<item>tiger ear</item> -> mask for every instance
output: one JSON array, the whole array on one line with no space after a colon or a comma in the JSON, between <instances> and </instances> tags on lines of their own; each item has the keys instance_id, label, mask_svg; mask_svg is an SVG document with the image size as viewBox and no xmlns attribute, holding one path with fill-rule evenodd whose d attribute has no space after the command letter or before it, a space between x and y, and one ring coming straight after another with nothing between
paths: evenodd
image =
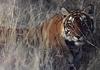
<instances>
[{"instance_id":1,"label":"tiger ear","mask_svg":"<svg viewBox=\"0 0 100 70\"><path fill-rule=\"evenodd\" d=\"M65 17L69 15L69 13L65 8L61 8L61 12Z\"/></svg>"},{"instance_id":2,"label":"tiger ear","mask_svg":"<svg viewBox=\"0 0 100 70\"><path fill-rule=\"evenodd\" d=\"M92 4L89 4L85 9L84 7L84 12L86 12L91 18L95 18L95 16L96 12L95 14L96 6Z\"/></svg>"}]
</instances>

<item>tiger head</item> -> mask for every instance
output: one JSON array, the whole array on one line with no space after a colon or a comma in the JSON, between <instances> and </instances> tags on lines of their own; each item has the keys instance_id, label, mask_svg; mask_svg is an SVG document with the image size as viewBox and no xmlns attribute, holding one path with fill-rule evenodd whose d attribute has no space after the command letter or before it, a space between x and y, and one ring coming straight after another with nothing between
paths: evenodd
<instances>
[{"instance_id":1,"label":"tiger head","mask_svg":"<svg viewBox=\"0 0 100 70\"><path fill-rule=\"evenodd\" d=\"M94 25L93 20L89 15L83 12L78 10L79 11L74 11L70 13L68 13L65 9L63 9L64 11L63 10L64 14L63 12L65 19L63 21L64 25L62 26L64 26L63 37L67 40L71 42L72 41L77 45L83 44L83 42L87 37L91 35L92 32L93 34L94 29ZM65 12L65 10L66 11L66 15Z\"/></svg>"}]
</instances>

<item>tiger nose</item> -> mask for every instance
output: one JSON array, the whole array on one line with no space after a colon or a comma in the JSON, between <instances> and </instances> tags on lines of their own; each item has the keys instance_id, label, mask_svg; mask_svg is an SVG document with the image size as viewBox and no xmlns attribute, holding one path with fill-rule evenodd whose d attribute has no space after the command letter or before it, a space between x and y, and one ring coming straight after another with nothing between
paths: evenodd
<instances>
[{"instance_id":1,"label":"tiger nose","mask_svg":"<svg viewBox=\"0 0 100 70\"><path fill-rule=\"evenodd\" d=\"M75 36L79 39L80 39L80 36Z\"/></svg>"}]
</instances>

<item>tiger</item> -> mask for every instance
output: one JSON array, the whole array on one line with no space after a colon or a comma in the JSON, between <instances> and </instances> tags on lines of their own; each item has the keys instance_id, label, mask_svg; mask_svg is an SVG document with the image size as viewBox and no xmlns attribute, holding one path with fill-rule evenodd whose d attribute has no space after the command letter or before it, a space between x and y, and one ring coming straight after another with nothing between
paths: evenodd
<instances>
[{"instance_id":1,"label":"tiger","mask_svg":"<svg viewBox=\"0 0 100 70\"><path fill-rule=\"evenodd\" d=\"M83 46L86 44L87 37L91 36L94 30L94 23L93 18L91 18L88 14L83 11L76 10L76 11L69 12L64 8L62 8L60 13L55 14L54 16L49 19L45 20L44 22L40 24L35 28L34 27L29 30L28 37L28 41L30 45L34 45L40 47L42 46L44 49L49 48L50 48L50 51L48 55L46 56L49 56L49 61L48 59L47 64L45 63L46 53L44 55L42 60L41 61L42 66L40 66L40 70L71 70L86 70L86 64L88 64L89 60L87 60L90 54L88 56L87 54L88 51L85 51L86 48L88 50L88 47L85 47L85 50ZM49 68L50 64L50 62L51 58L55 60L51 63L52 68ZM91 48L90 46L89 48ZM85 56L86 54L86 58ZM82 66L83 64L83 68ZM85 62L87 63L84 63Z\"/></svg>"}]
</instances>

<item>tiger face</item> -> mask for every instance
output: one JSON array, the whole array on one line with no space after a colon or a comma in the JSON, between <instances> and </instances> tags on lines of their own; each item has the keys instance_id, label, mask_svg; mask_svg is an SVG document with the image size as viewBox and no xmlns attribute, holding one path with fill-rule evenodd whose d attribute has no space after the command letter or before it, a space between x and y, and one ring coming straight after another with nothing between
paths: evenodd
<instances>
[{"instance_id":1,"label":"tiger face","mask_svg":"<svg viewBox=\"0 0 100 70\"><path fill-rule=\"evenodd\" d=\"M75 44L76 45L80 45L85 44L83 42L87 37L91 35L92 32L93 34L94 26L93 19L88 15L86 13L79 11L75 11L70 13L67 12L67 14L70 14L65 18L64 23L64 38L69 41L73 41Z\"/></svg>"}]
</instances>

